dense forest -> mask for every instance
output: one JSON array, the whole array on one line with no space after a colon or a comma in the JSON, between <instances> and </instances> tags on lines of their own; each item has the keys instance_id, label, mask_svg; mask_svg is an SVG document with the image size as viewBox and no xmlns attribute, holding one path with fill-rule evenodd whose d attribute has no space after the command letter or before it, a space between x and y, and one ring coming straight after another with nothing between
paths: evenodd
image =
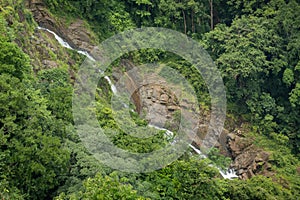
<instances>
[{"instance_id":1,"label":"dense forest","mask_svg":"<svg viewBox=\"0 0 300 200\"><path fill-rule=\"evenodd\" d=\"M300 15L300 0L249 0L224 1L220 0L123 0L0 0L0 200L39 199L90 199L94 200L123 199L258 199L300 199ZM82 63L87 62L84 54L92 53L93 47L120 32L145 27L161 27L179 32L191 38L204 48L219 70L225 86L227 108L224 129L226 142L221 143L222 139L202 158L190 147L177 159L157 170L135 173L115 169L102 162L87 147L78 133L78 128L74 122L76 117L88 121L85 112L74 114L72 110L76 81L82 81L78 75ZM213 108L207 85L201 75L190 62L173 53L157 49L148 48L126 53L114 61L103 74L98 83L94 96L95 101L89 111L94 113L106 136L119 148L136 153L146 153L162 149L170 143L170 138L166 137L166 129L172 130L178 126L179 111L172 111L171 121L162 129L157 129L147 126L149 121L139 111L138 104L130 103L130 114L120 120L118 115L123 117L122 113L117 113L113 108L114 91L112 87L118 74L123 73L130 77L129 68L149 63L155 63L160 66L168 65L172 70L163 68L160 72L166 79L176 82L173 70L179 73L193 88L198 104L196 110L201 110L201 121L207 121ZM131 130L133 124L138 126L143 133L152 136L143 139L132 136L127 130ZM222 177L220 171L229 167L235 171L237 178L229 179ZM62 46L54 35L44 30L51 30L69 43L69 48ZM201 144L193 141L197 148L202 149ZM122 166L126 165L125 160L116 163ZM164 92L170 96L171 92ZM121 120L125 124L119 125Z\"/></svg>"}]
</instances>

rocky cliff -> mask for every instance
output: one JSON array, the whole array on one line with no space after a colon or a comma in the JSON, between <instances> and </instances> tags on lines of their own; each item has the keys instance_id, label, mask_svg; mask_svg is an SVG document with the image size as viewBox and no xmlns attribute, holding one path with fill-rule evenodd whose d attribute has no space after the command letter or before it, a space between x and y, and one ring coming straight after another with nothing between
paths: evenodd
<instances>
[{"instance_id":1,"label":"rocky cliff","mask_svg":"<svg viewBox=\"0 0 300 200\"><path fill-rule=\"evenodd\" d=\"M237 170L237 175L242 179L247 179L252 177L252 176L260 174L260 175L271 176L273 175L271 171L271 165L268 163L270 155L271 154L255 146L252 141L248 138L243 137L242 133L238 131L237 132L229 133L227 136L227 148L229 153L233 160L231 167Z\"/></svg>"},{"instance_id":2,"label":"rocky cliff","mask_svg":"<svg viewBox=\"0 0 300 200\"><path fill-rule=\"evenodd\" d=\"M76 49L83 50L90 52L94 49L95 45L97 45L98 41L94 34L88 29L88 24L83 21L79 19L74 19L68 26L63 18L58 19L53 16L48 10L42 0L27 0L27 6L31 11L36 22L42 27L46 28L55 32L66 41L70 44L70 46Z\"/></svg>"}]
</instances>

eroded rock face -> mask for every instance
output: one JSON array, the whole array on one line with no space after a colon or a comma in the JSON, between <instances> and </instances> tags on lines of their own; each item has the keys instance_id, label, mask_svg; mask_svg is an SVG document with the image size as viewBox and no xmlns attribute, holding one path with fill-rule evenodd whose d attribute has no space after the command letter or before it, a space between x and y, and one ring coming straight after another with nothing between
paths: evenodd
<instances>
[{"instance_id":1,"label":"eroded rock face","mask_svg":"<svg viewBox=\"0 0 300 200\"><path fill-rule=\"evenodd\" d=\"M167 122L171 119L174 112L176 111L180 111L179 102L175 94L162 85L158 84L145 84L147 85L142 85L139 89L139 91L141 95L142 112L146 113L145 114L145 117L149 122L150 123L157 126L164 127Z\"/></svg>"},{"instance_id":2,"label":"eroded rock face","mask_svg":"<svg viewBox=\"0 0 300 200\"><path fill-rule=\"evenodd\" d=\"M74 45L67 37L67 34L65 28L57 21L53 18L46 8L46 7L43 1L41 0L28 0L27 2L26 0L26 5L30 10L31 11L36 22L41 26L45 28L49 29L53 31L65 39L71 46Z\"/></svg>"},{"instance_id":3,"label":"eroded rock face","mask_svg":"<svg viewBox=\"0 0 300 200\"><path fill-rule=\"evenodd\" d=\"M93 44L93 41L96 41L96 38L87 30L86 25L83 20L77 20L73 22L72 22L68 28L67 29L67 35L75 46L79 49L84 50L88 52L92 52L96 44Z\"/></svg>"},{"instance_id":4,"label":"eroded rock face","mask_svg":"<svg viewBox=\"0 0 300 200\"><path fill-rule=\"evenodd\" d=\"M121 60L121 66L113 72L113 77L121 93L123 88L127 94L130 94L131 101L135 106L138 113L151 124L161 127L167 128L171 130L178 130L179 125L181 120L180 116L182 109L191 110L195 109L195 105L187 100L183 98L179 100L175 91L172 91L167 82L161 77L152 72L146 73L142 72L139 67L135 67L134 64L127 60ZM125 72L121 72L119 68L123 68Z\"/></svg>"},{"instance_id":5,"label":"eroded rock face","mask_svg":"<svg viewBox=\"0 0 300 200\"><path fill-rule=\"evenodd\" d=\"M86 51L90 52L94 49L96 38L87 30L86 26L82 20L77 20L71 23L68 28L62 21L56 20L48 11L45 5L42 0L27 0L26 3L27 6L31 11L35 20L40 26L48 29L54 32L64 39L72 48Z\"/></svg>"},{"instance_id":6,"label":"eroded rock face","mask_svg":"<svg viewBox=\"0 0 300 200\"><path fill-rule=\"evenodd\" d=\"M270 169L270 165L268 162L270 154L267 152L254 146L250 140L240 136L234 133L230 133L227 137L227 147L233 159L233 164L232 162L231 167L237 170L237 175L242 179L247 179L252 177L258 174L269 176L271 175Z\"/></svg>"}]
</instances>

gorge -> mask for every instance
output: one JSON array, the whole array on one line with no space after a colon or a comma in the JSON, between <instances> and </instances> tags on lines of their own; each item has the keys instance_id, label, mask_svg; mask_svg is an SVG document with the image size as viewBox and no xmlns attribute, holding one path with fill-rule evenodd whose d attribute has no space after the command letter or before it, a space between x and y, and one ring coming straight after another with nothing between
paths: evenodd
<instances>
[{"instance_id":1,"label":"gorge","mask_svg":"<svg viewBox=\"0 0 300 200\"><path fill-rule=\"evenodd\" d=\"M84 55L89 59L92 61L96 61L95 60L88 52L80 50L77 50L73 48L63 39L54 32L46 28L45 28L38 26L37 28L40 30L46 31L54 35L55 39L59 42L59 44L66 48L68 48L75 51L80 54ZM228 179L238 178L233 168L230 168L224 171L222 170L216 166L210 165L213 167L217 167L220 173L223 178ZM155 125L149 124L149 127L152 127L156 129L165 131L166 138L167 137L169 137L175 134L171 131L162 127L159 127ZM117 90L116 86L112 83L112 81L108 76L104 76L104 77L107 81L109 84L114 95L117 95ZM201 152L201 151L191 144L188 145L198 154L200 158L207 158L207 156Z\"/></svg>"}]
</instances>

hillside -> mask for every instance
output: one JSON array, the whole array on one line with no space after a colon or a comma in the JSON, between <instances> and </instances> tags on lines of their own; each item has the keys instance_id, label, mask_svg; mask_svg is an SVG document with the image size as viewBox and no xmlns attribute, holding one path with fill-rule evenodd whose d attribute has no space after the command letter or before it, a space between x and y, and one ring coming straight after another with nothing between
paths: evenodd
<instances>
[{"instance_id":1,"label":"hillside","mask_svg":"<svg viewBox=\"0 0 300 200\"><path fill-rule=\"evenodd\" d=\"M256 199L296 199L300 198L300 33L300 2L279 0L269 1L257 1L141 0L111 1L79 0L0 0L0 143L0 199L96 199Z\"/></svg>"}]
</instances>

